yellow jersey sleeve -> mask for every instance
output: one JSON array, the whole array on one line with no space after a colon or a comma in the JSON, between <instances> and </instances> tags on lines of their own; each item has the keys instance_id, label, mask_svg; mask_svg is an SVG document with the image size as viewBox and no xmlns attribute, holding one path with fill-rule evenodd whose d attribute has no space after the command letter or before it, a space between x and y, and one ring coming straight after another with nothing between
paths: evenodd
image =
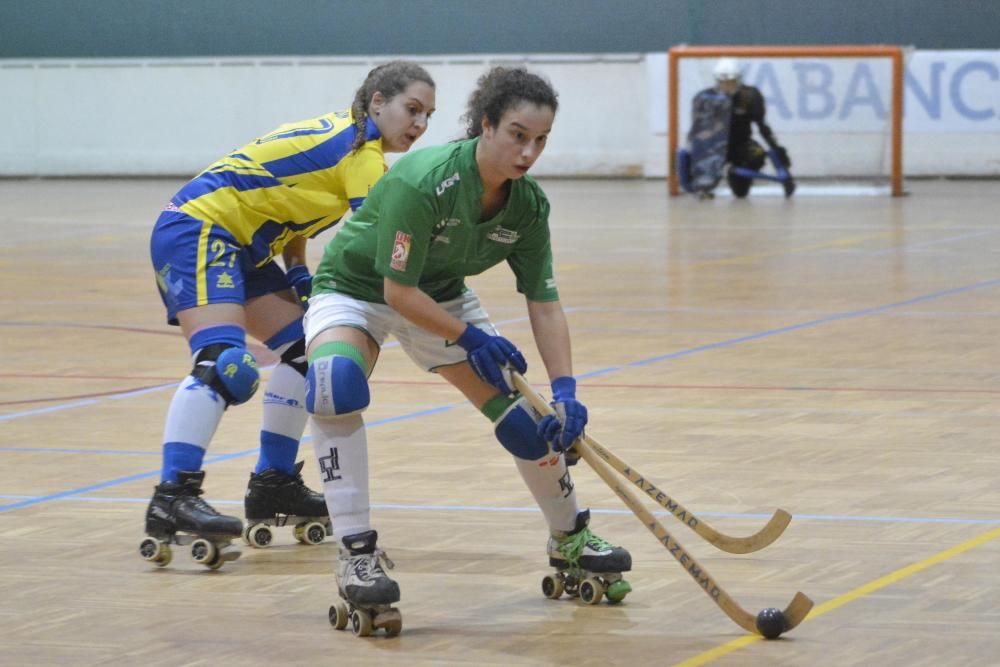
<instances>
[{"instance_id":1,"label":"yellow jersey sleeve","mask_svg":"<svg viewBox=\"0 0 1000 667\"><path fill-rule=\"evenodd\" d=\"M357 152L344 159L345 169L343 182L347 197L352 210L357 210L361 205L371 189L387 170L380 139L366 142Z\"/></svg>"}]
</instances>

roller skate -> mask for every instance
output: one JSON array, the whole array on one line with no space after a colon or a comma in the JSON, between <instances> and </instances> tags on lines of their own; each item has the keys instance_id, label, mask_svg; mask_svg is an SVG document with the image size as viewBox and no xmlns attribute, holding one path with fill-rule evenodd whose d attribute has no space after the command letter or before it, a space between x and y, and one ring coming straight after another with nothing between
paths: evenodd
<instances>
[{"instance_id":1,"label":"roller skate","mask_svg":"<svg viewBox=\"0 0 1000 667\"><path fill-rule=\"evenodd\" d=\"M796 189L796 184L794 180L790 176L786 179L781 181L784 192L786 198L790 198L794 193Z\"/></svg>"},{"instance_id":2,"label":"roller skate","mask_svg":"<svg viewBox=\"0 0 1000 667\"><path fill-rule=\"evenodd\" d=\"M381 549L376 548L377 532L372 529L364 532L344 537L340 548L337 565L337 578L339 595L342 599L329 608L329 621L337 630L343 630L349 622L355 635L361 637L368 636L381 627L391 637L398 635L402 627L401 613L391 605L400 600L400 593L398 583L388 577L382 567L381 561L390 569L395 566Z\"/></svg>"},{"instance_id":3,"label":"roller skate","mask_svg":"<svg viewBox=\"0 0 1000 667\"><path fill-rule=\"evenodd\" d=\"M576 525L572 532L555 534L548 541L549 564L556 568L556 573L543 578L542 591L547 598L558 599L564 592L571 597L578 597L586 604L597 604L604 596L611 604L620 603L632 589L630 584L622 577L622 573L631 570L631 556L625 548L614 546L591 532L588 526L590 518L589 509L577 514Z\"/></svg>"},{"instance_id":4,"label":"roller skate","mask_svg":"<svg viewBox=\"0 0 1000 667\"><path fill-rule=\"evenodd\" d=\"M201 498L205 471L183 471L177 473L178 483L164 481L155 487L154 494L147 509L145 530L148 537L141 542L139 550L142 557L160 567L168 565L172 558L170 544L191 545L191 556L194 561L213 570L219 569L225 562L238 559L241 554L240 546L230 542L241 535L243 523L239 518L221 514Z\"/></svg>"},{"instance_id":5,"label":"roller skate","mask_svg":"<svg viewBox=\"0 0 1000 667\"><path fill-rule=\"evenodd\" d=\"M271 544L274 536L271 527L294 526L293 535L301 544L320 544L331 531L331 524L324 496L309 489L304 483L300 473L303 465L301 461L296 464L293 475L272 468L259 473L251 473L245 497L245 514L247 522L243 532L243 539L250 546L263 548Z\"/></svg>"}]
</instances>

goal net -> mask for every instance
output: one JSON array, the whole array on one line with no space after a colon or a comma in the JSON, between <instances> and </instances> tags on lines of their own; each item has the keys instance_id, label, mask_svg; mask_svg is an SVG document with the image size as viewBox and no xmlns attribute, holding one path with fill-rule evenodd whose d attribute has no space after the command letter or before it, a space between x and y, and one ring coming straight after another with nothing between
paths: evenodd
<instances>
[{"instance_id":1,"label":"goal net","mask_svg":"<svg viewBox=\"0 0 1000 667\"><path fill-rule=\"evenodd\" d=\"M713 68L720 57L735 57L741 65L744 83L759 88L766 101L766 120L793 160L792 175L797 179L816 180L817 185L856 188L860 192L881 192L903 195L902 168L902 117L904 49L891 46L681 46L670 49L668 56L668 133L669 177L671 195L681 193L676 170L676 150L687 145L686 135L691 125L691 101L698 92L714 85ZM755 126L754 139L764 144Z\"/></svg>"}]
</instances>

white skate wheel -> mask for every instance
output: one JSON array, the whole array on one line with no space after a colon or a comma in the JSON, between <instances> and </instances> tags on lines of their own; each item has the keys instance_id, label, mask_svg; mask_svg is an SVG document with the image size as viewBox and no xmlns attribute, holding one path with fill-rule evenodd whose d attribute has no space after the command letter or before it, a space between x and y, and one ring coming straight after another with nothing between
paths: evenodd
<instances>
[{"instance_id":1,"label":"white skate wheel","mask_svg":"<svg viewBox=\"0 0 1000 667\"><path fill-rule=\"evenodd\" d=\"M604 586L597 578L591 577L586 579L581 583L579 591L581 600L588 605L593 605L599 603L605 591Z\"/></svg>"},{"instance_id":2,"label":"white skate wheel","mask_svg":"<svg viewBox=\"0 0 1000 667\"><path fill-rule=\"evenodd\" d=\"M564 589L562 581L558 578L552 575L546 575L542 581L542 591L545 596L550 599L559 599L563 593Z\"/></svg>"},{"instance_id":3,"label":"white skate wheel","mask_svg":"<svg viewBox=\"0 0 1000 667\"><path fill-rule=\"evenodd\" d=\"M355 609L351 614L351 619L352 631L356 637L366 637L371 635L373 628L371 616L365 611L360 609Z\"/></svg>"},{"instance_id":4,"label":"white skate wheel","mask_svg":"<svg viewBox=\"0 0 1000 667\"><path fill-rule=\"evenodd\" d=\"M343 630L346 628L350 618L346 605L342 602L337 601L335 604L330 606L328 614L330 623L336 630Z\"/></svg>"},{"instance_id":5,"label":"white skate wheel","mask_svg":"<svg viewBox=\"0 0 1000 667\"><path fill-rule=\"evenodd\" d=\"M269 546L273 540L273 531L266 525L262 523L255 525L248 530L248 542L250 546L261 548L265 548Z\"/></svg>"},{"instance_id":6,"label":"white skate wheel","mask_svg":"<svg viewBox=\"0 0 1000 667\"><path fill-rule=\"evenodd\" d=\"M218 566L213 568L212 565L217 560L217 549L213 543L203 538L198 538L191 543L191 558L197 563L205 565L216 570Z\"/></svg>"},{"instance_id":7,"label":"white skate wheel","mask_svg":"<svg viewBox=\"0 0 1000 667\"><path fill-rule=\"evenodd\" d=\"M139 548L140 554L145 560L153 563L160 567L166 566L172 560L172 555L168 544L152 538L147 538L142 541Z\"/></svg>"},{"instance_id":8,"label":"white skate wheel","mask_svg":"<svg viewBox=\"0 0 1000 667\"><path fill-rule=\"evenodd\" d=\"M327 533L325 525L318 522L310 522L301 526L301 530L296 526L296 538L304 544L317 545L322 543L326 537Z\"/></svg>"}]
</instances>

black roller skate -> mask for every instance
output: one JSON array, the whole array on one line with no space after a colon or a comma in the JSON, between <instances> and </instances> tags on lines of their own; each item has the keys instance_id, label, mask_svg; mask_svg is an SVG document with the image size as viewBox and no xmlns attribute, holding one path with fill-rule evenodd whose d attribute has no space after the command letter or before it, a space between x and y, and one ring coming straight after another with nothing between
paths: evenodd
<instances>
[{"instance_id":1,"label":"black roller skate","mask_svg":"<svg viewBox=\"0 0 1000 667\"><path fill-rule=\"evenodd\" d=\"M166 566L172 559L170 544L191 545L191 556L194 561L214 570L219 569L227 561L236 560L241 554L241 547L230 542L241 535L243 524L239 518L221 514L201 498L205 471L183 471L177 473L178 483L162 482L155 487L154 494L147 509L145 531L148 536L140 545L140 553L144 559L162 567Z\"/></svg>"},{"instance_id":2,"label":"black roller skate","mask_svg":"<svg viewBox=\"0 0 1000 667\"><path fill-rule=\"evenodd\" d=\"M399 634L403 625L400 611L391 605L401 599L398 583L388 577L382 567L381 561L390 569L395 566L382 550L376 548L377 532L370 530L344 537L337 561L337 578L339 595L344 600L337 602L329 608L329 621L336 629L343 630L350 621L354 635L363 637L371 635L375 630L382 628L390 638Z\"/></svg>"},{"instance_id":3,"label":"black roller skate","mask_svg":"<svg viewBox=\"0 0 1000 667\"><path fill-rule=\"evenodd\" d=\"M551 599L558 599L564 592L572 597L578 597L587 604L598 604L603 596L611 603L620 603L632 589L630 584L622 577L622 573L631 570L631 557L628 551L621 547L614 546L591 532L588 526L590 517L589 509L577 514L576 525L572 532L550 536L548 543L549 564L557 569L555 575L547 575L542 582L542 589L545 596Z\"/></svg>"},{"instance_id":4,"label":"black roller skate","mask_svg":"<svg viewBox=\"0 0 1000 667\"><path fill-rule=\"evenodd\" d=\"M271 526L280 527L293 524L293 536L303 544L320 544L331 531L331 524L324 496L307 488L300 473L303 465L301 461L296 464L293 475L272 468L258 474L251 473L245 497L245 514L247 523L243 533L244 541L251 546L264 548L271 544L273 537Z\"/></svg>"}]
</instances>

